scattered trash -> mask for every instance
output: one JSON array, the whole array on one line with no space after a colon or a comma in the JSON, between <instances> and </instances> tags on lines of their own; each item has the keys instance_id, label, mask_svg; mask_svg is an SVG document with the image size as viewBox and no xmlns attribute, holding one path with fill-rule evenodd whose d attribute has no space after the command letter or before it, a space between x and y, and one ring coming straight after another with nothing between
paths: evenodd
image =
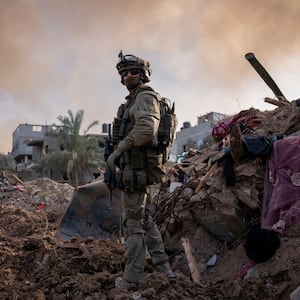
<instances>
[{"instance_id":1,"label":"scattered trash","mask_svg":"<svg viewBox=\"0 0 300 300\"><path fill-rule=\"evenodd\" d=\"M214 254L211 258L210 256L210 258L206 263L207 266L211 266L210 267L215 265L217 261L217 255Z\"/></svg>"}]
</instances>

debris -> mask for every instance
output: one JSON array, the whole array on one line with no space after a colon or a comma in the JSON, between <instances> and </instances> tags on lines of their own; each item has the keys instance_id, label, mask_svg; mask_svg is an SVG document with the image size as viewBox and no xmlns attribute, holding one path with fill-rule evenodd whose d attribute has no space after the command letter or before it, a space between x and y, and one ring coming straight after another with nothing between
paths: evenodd
<instances>
[{"instance_id":1,"label":"debris","mask_svg":"<svg viewBox=\"0 0 300 300\"><path fill-rule=\"evenodd\" d=\"M209 170L203 178L201 178L199 183L195 190L195 193L198 193L203 186L207 181L210 176L216 171L218 166L216 165L218 164L214 164Z\"/></svg>"},{"instance_id":2,"label":"debris","mask_svg":"<svg viewBox=\"0 0 300 300\"><path fill-rule=\"evenodd\" d=\"M187 258L188 264L191 274L192 280L197 283L199 284L201 279L199 270L197 262L192 252L191 246L188 238L181 237L181 241Z\"/></svg>"},{"instance_id":3,"label":"debris","mask_svg":"<svg viewBox=\"0 0 300 300\"><path fill-rule=\"evenodd\" d=\"M211 257L210 258L206 263L207 266L214 266L216 264L217 260L217 255L215 254Z\"/></svg>"},{"instance_id":4,"label":"debris","mask_svg":"<svg viewBox=\"0 0 300 300\"><path fill-rule=\"evenodd\" d=\"M282 107L289 104L286 102L281 101L274 99L266 97L265 99L264 97L264 101L267 103L269 103L275 105L279 107Z\"/></svg>"},{"instance_id":5,"label":"debris","mask_svg":"<svg viewBox=\"0 0 300 300\"><path fill-rule=\"evenodd\" d=\"M300 298L300 286L299 286L291 293L290 298L290 300L299 300Z\"/></svg>"}]
</instances>

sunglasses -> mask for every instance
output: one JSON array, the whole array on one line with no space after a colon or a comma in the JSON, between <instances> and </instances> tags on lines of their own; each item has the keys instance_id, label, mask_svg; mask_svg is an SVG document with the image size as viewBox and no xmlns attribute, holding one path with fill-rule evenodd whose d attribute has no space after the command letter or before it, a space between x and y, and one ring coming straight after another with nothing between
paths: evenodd
<instances>
[{"instance_id":1,"label":"sunglasses","mask_svg":"<svg viewBox=\"0 0 300 300\"><path fill-rule=\"evenodd\" d=\"M128 69L130 70L125 70L121 72L121 76L127 76L130 71L131 76L132 75L136 75L141 74L141 70L137 69Z\"/></svg>"}]
</instances>

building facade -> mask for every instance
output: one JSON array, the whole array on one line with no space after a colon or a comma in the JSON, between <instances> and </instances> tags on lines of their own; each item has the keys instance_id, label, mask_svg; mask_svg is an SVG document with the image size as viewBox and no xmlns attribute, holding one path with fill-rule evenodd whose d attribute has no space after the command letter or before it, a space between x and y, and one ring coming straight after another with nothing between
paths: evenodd
<instances>
[{"instance_id":1,"label":"building facade","mask_svg":"<svg viewBox=\"0 0 300 300\"><path fill-rule=\"evenodd\" d=\"M13 158L16 164L16 173L25 180L32 180L42 176L48 177L59 182L63 182L67 180L66 175L66 170L62 170L59 165L55 168L48 171L48 174L41 174L38 167L40 162L49 154L60 149L62 150L62 146L59 141L58 137L52 134L59 128L57 126L49 125L20 124L13 133L12 144L12 150L10 154ZM83 180L86 183L93 179L94 173L89 174L85 174ZM108 134L93 134L98 140L105 138Z\"/></svg>"},{"instance_id":2,"label":"building facade","mask_svg":"<svg viewBox=\"0 0 300 300\"><path fill-rule=\"evenodd\" d=\"M42 150L44 143L45 136L50 133L54 130L53 126L48 125L26 124L21 124L17 127L13 133L12 142L12 150L10 154L13 158L16 164L16 173L22 173L26 177L30 176L30 178L35 179L37 175L32 167L34 163L39 162L42 158Z\"/></svg>"},{"instance_id":3,"label":"building facade","mask_svg":"<svg viewBox=\"0 0 300 300\"><path fill-rule=\"evenodd\" d=\"M227 115L215 112L211 112L199 117L198 116L197 125L191 127L190 122L184 122L183 127L176 134L176 141L171 152L174 157L175 153L178 155L188 150L189 147L192 147L198 149L204 146L205 141L211 137L212 130L214 125L221 120Z\"/></svg>"}]
</instances>

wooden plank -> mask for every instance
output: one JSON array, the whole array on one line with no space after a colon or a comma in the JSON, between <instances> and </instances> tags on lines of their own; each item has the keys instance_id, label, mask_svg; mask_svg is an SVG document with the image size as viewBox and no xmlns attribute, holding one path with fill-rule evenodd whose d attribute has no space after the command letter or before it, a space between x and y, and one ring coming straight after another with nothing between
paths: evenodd
<instances>
[{"instance_id":1,"label":"wooden plank","mask_svg":"<svg viewBox=\"0 0 300 300\"><path fill-rule=\"evenodd\" d=\"M189 268L191 273L191 275L193 282L200 284L200 279L201 279L197 261L194 256L192 252L191 246L188 238L182 237L181 240L186 256L188 263Z\"/></svg>"},{"instance_id":2,"label":"wooden plank","mask_svg":"<svg viewBox=\"0 0 300 300\"><path fill-rule=\"evenodd\" d=\"M289 102L280 101L278 100L266 97L264 99L265 102L275 105L279 107L283 107L290 104L289 103Z\"/></svg>"},{"instance_id":3,"label":"wooden plank","mask_svg":"<svg viewBox=\"0 0 300 300\"><path fill-rule=\"evenodd\" d=\"M212 165L212 166L206 174L200 181L200 182L196 188L195 191L195 193L198 193L202 187L206 182L210 176L214 173L217 168L218 164L216 163Z\"/></svg>"}]
</instances>

